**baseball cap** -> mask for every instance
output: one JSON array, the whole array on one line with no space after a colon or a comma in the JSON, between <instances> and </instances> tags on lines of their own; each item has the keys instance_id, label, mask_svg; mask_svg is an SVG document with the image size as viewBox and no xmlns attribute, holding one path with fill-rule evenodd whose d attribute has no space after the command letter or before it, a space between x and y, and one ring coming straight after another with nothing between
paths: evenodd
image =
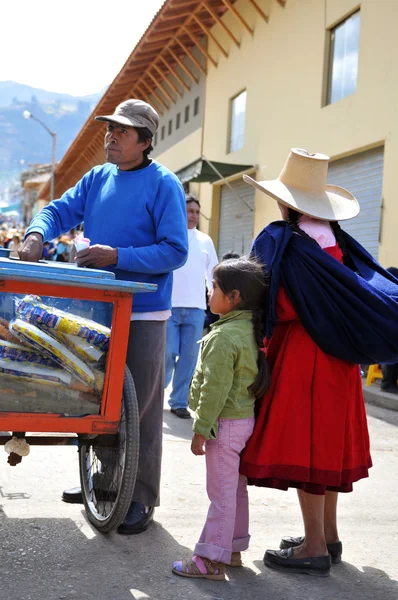
<instances>
[{"instance_id":1,"label":"baseball cap","mask_svg":"<svg viewBox=\"0 0 398 600\"><path fill-rule=\"evenodd\" d=\"M95 118L96 120L106 122L113 122L122 125L133 127L146 127L154 136L159 124L159 115L150 104L138 99L130 99L123 102L116 107L113 115L97 116Z\"/></svg>"}]
</instances>

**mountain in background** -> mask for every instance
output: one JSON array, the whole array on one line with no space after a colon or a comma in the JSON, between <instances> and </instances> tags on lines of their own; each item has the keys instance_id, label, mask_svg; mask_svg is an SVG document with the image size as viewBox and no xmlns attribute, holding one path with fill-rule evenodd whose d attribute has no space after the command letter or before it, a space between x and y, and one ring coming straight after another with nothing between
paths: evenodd
<instances>
[{"instance_id":1,"label":"mountain in background","mask_svg":"<svg viewBox=\"0 0 398 600\"><path fill-rule=\"evenodd\" d=\"M93 95L79 97L47 91L22 84L7 81L0 83L0 192L8 186L19 177L20 172L30 164L51 162L52 141L50 136L41 125L32 119L24 119L22 114L24 110L28 110L36 117L44 122L48 128L57 133L57 161L60 160L103 94L105 90Z\"/></svg>"}]
</instances>

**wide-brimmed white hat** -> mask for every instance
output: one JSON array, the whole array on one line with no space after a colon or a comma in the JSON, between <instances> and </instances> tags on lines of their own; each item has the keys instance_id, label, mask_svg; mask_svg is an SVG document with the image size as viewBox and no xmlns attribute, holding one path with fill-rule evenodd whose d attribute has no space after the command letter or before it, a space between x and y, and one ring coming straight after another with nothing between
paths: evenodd
<instances>
[{"instance_id":1,"label":"wide-brimmed white hat","mask_svg":"<svg viewBox=\"0 0 398 600\"><path fill-rule=\"evenodd\" d=\"M252 185L286 206L293 209L302 214L322 220L331 221L339 221L351 219L358 215L360 208L357 199L347 190L339 186L327 184L328 164L330 160L328 156L319 153L311 154L302 149L292 148L278 179L273 180L257 181L247 175L243 175L244 181Z\"/></svg>"}]
</instances>

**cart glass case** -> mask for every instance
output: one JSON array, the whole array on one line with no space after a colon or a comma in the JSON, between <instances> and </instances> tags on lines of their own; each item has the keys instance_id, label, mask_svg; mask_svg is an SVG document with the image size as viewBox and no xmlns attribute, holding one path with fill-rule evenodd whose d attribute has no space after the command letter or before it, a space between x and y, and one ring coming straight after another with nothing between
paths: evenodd
<instances>
[{"instance_id":1,"label":"cart glass case","mask_svg":"<svg viewBox=\"0 0 398 600\"><path fill-rule=\"evenodd\" d=\"M0 257L0 430L95 433L116 431L120 414L124 372L131 315L133 293L150 293L156 290L156 285L115 280L114 274L107 271L80 268L72 264L44 262L30 263Z\"/></svg>"}]
</instances>

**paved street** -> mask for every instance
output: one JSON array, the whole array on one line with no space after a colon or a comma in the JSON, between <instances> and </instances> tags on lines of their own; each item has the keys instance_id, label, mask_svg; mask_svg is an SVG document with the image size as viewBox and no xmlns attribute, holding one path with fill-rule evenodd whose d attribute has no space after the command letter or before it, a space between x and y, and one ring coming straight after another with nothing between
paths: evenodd
<instances>
[{"instance_id":1,"label":"paved street","mask_svg":"<svg viewBox=\"0 0 398 600\"><path fill-rule=\"evenodd\" d=\"M372 406L368 408L374 463L370 479L359 483L354 493L342 497L340 505L340 526L344 549L344 563L334 567L330 578L285 575L265 568L262 563L263 549L278 546L280 534L301 534L299 511L294 491L288 493L258 489L250 489L252 545L245 557L245 568L230 570L228 582L191 581L172 576L169 565L176 559L188 557L201 529L207 508L207 501L204 485L204 460L189 453L190 423L173 418L167 410L164 415L165 449L162 506L156 513L156 522L147 533L132 537L99 534L88 525L81 506L63 504L59 498L63 488L76 485L78 481L77 453L74 448L34 448L17 468L7 466L5 453L0 454L0 508L1 530L0 557L0 600L19 598L26 600L66 600L77 598L84 600L170 600L174 599L243 600L344 600L396 600L398 596L397 536L398 532L398 413Z\"/></svg>"}]
</instances>

